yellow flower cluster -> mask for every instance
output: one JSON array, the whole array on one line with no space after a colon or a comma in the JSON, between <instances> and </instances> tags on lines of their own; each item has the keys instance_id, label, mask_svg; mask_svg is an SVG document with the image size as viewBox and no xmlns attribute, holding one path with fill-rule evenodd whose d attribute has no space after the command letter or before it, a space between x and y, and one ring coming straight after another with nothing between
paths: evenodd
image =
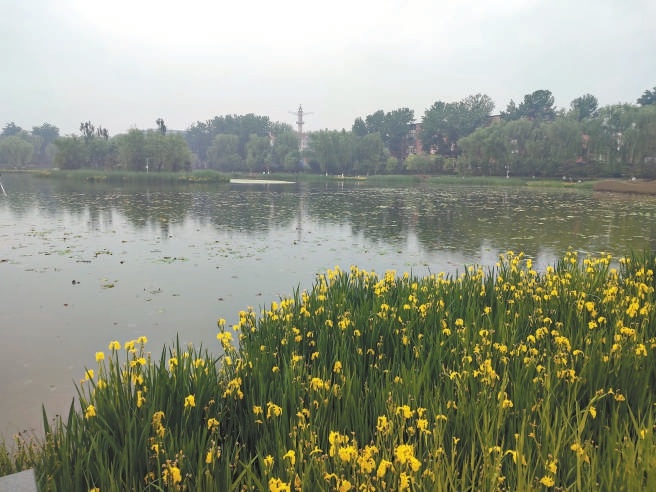
<instances>
[{"instance_id":1,"label":"yellow flower cluster","mask_svg":"<svg viewBox=\"0 0 656 492\"><path fill-rule=\"evenodd\" d=\"M629 274L613 270L610 256L582 260L572 251L556 266L537 272L531 259L511 251L501 256L493 275L473 266L455 277L439 274L420 279L390 271L381 276L351 266L349 275L336 268L319 277L313 289L273 303L257 319L252 309L241 311L233 332L226 331L226 320L218 320L219 363L184 353L171 353L165 375L183 389L174 399L182 408L182 420L195 421L210 438L193 462L208 465L203 474L219 468L218 462L227 459L238 477L241 464L257 458L258 482L272 490L434 490L444 485L489 489L577 488L570 478L599 467L600 449L652 443L649 423L653 415L643 411L633 424L627 417L639 398L649 398L651 362L656 348L653 317L654 279L650 268L638 268ZM165 414L152 408L161 400L150 385L151 356L143 351L144 338L125 342L121 379L129 387L133 414L151 420L149 445L160 467L151 479L165 486L183 488L187 466L181 455L167 461L176 429L167 432ZM106 392L105 353L97 352L98 369L84 372L85 388ZM97 425L102 407L92 396L83 403L85 425ZM216 366L219 380L209 391L201 391L193 385ZM606 430L623 418L612 443L598 444ZM117 362L121 344L110 342L108 360ZM228 436L239 436L240 446L224 452Z\"/></svg>"}]
</instances>

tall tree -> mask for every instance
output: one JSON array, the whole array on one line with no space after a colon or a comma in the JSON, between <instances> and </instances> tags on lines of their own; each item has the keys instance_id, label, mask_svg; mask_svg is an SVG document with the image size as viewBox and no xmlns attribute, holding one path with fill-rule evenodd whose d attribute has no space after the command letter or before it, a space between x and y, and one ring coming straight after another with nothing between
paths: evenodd
<instances>
[{"instance_id":1,"label":"tall tree","mask_svg":"<svg viewBox=\"0 0 656 492\"><path fill-rule=\"evenodd\" d=\"M145 171L147 165L150 165L147 159L151 158L146 153L145 136L143 131L134 128L129 130L127 134L121 135L117 137L118 141L118 151L121 164L130 170L139 171Z\"/></svg>"},{"instance_id":2,"label":"tall tree","mask_svg":"<svg viewBox=\"0 0 656 492\"><path fill-rule=\"evenodd\" d=\"M210 166L221 171L234 171L241 170L243 164L243 160L238 152L239 138L235 135L223 134L219 134L215 136L211 145L208 149L206 159Z\"/></svg>"},{"instance_id":3,"label":"tall tree","mask_svg":"<svg viewBox=\"0 0 656 492\"><path fill-rule=\"evenodd\" d=\"M550 90L537 90L532 93L525 95L523 100L518 106L517 111L520 117L526 117L531 120L553 120L555 117L554 98Z\"/></svg>"},{"instance_id":4,"label":"tall tree","mask_svg":"<svg viewBox=\"0 0 656 492\"><path fill-rule=\"evenodd\" d=\"M299 171L300 157L298 139L298 134L290 129L279 133L272 133L272 162L274 166L290 171Z\"/></svg>"},{"instance_id":5,"label":"tall tree","mask_svg":"<svg viewBox=\"0 0 656 492\"><path fill-rule=\"evenodd\" d=\"M447 103L440 101L435 102L424 114L420 131L422 143L425 147L436 149L439 154L454 157L458 154L457 141L470 134L476 129L487 124L490 114L494 107L494 103L489 96L482 94L475 94L467 97L457 102Z\"/></svg>"},{"instance_id":6,"label":"tall tree","mask_svg":"<svg viewBox=\"0 0 656 492\"><path fill-rule=\"evenodd\" d=\"M184 135L190 149L198 158L202 165L207 164L207 153L209 148L212 144L213 139L216 135L213 131L210 122L204 122L198 121L187 128Z\"/></svg>"},{"instance_id":7,"label":"tall tree","mask_svg":"<svg viewBox=\"0 0 656 492\"><path fill-rule=\"evenodd\" d=\"M651 90L646 90L641 97L637 99L637 103L642 106L652 105L656 104L656 86Z\"/></svg>"},{"instance_id":8,"label":"tall tree","mask_svg":"<svg viewBox=\"0 0 656 492\"><path fill-rule=\"evenodd\" d=\"M365 122L361 117L357 117L354 122L352 126L352 133L355 135L359 137L363 137L369 133Z\"/></svg>"},{"instance_id":9,"label":"tall tree","mask_svg":"<svg viewBox=\"0 0 656 492\"><path fill-rule=\"evenodd\" d=\"M312 161L316 163L320 172L324 174L333 173L336 171L337 162L336 151L334 147L334 142L331 136L331 131L327 130L321 130L317 132L313 132L309 135L310 143L308 153L311 155Z\"/></svg>"},{"instance_id":10,"label":"tall tree","mask_svg":"<svg viewBox=\"0 0 656 492\"><path fill-rule=\"evenodd\" d=\"M54 162L56 166L62 169L78 169L85 166L88 158L87 151L87 147L79 137L75 136L68 137L60 137L53 142L57 149L54 158Z\"/></svg>"},{"instance_id":11,"label":"tall tree","mask_svg":"<svg viewBox=\"0 0 656 492\"><path fill-rule=\"evenodd\" d=\"M246 145L246 151L247 155L246 162L249 171L269 171L271 162L271 148L269 136L260 136L255 134L251 134Z\"/></svg>"},{"instance_id":12,"label":"tall tree","mask_svg":"<svg viewBox=\"0 0 656 492\"><path fill-rule=\"evenodd\" d=\"M96 133L95 135L99 138L103 138L101 139L108 140L109 138L109 131L101 126L96 127Z\"/></svg>"},{"instance_id":13,"label":"tall tree","mask_svg":"<svg viewBox=\"0 0 656 492\"><path fill-rule=\"evenodd\" d=\"M228 134L238 136L238 152L242 159L246 159L246 145L251 134L253 134L264 137L269 135L270 129L270 122L268 116L259 116L252 113L244 115L234 115L216 116L212 119L205 122L198 122L188 129L186 133L186 137L192 152L196 153L201 159L205 158L208 150L215 136L221 134Z\"/></svg>"},{"instance_id":14,"label":"tall tree","mask_svg":"<svg viewBox=\"0 0 656 492\"><path fill-rule=\"evenodd\" d=\"M411 124L414 122L414 111L408 108L401 108L388 112L385 116L385 134L383 138L386 143L391 155L398 159L402 160L407 157L407 139Z\"/></svg>"},{"instance_id":15,"label":"tall tree","mask_svg":"<svg viewBox=\"0 0 656 492\"><path fill-rule=\"evenodd\" d=\"M54 142L59 136L59 128L48 123L43 123L40 127L34 126L31 133L35 136L41 138L41 141L36 157L37 162L42 165L50 165L53 159L55 150L54 147Z\"/></svg>"},{"instance_id":16,"label":"tall tree","mask_svg":"<svg viewBox=\"0 0 656 492\"><path fill-rule=\"evenodd\" d=\"M14 136L20 134L23 130L20 126L16 125L13 121L6 124L2 131L1 136Z\"/></svg>"},{"instance_id":17,"label":"tall tree","mask_svg":"<svg viewBox=\"0 0 656 492\"><path fill-rule=\"evenodd\" d=\"M598 109L598 101L596 97L590 94L585 94L571 101L570 108L570 113L579 121L596 116Z\"/></svg>"},{"instance_id":18,"label":"tall tree","mask_svg":"<svg viewBox=\"0 0 656 492\"><path fill-rule=\"evenodd\" d=\"M31 163L31 161L34 151L33 145L16 135L11 135L0 139L0 163L9 165L9 166L22 168Z\"/></svg>"},{"instance_id":19,"label":"tall tree","mask_svg":"<svg viewBox=\"0 0 656 492\"><path fill-rule=\"evenodd\" d=\"M46 144L54 142L55 139L59 137L59 128L55 126L48 123L44 123L40 126L36 126L32 127L32 134L39 136L43 139Z\"/></svg>"},{"instance_id":20,"label":"tall tree","mask_svg":"<svg viewBox=\"0 0 656 492\"><path fill-rule=\"evenodd\" d=\"M365 121L366 128L368 133L373 133L378 132L385 141L386 133L386 113L382 110L378 110L374 113L366 116Z\"/></svg>"},{"instance_id":21,"label":"tall tree","mask_svg":"<svg viewBox=\"0 0 656 492\"><path fill-rule=\"evenodd\" d=\"M163 118L159 117L161 118L157 118L156 123L157 126L159 131L162 135L166 135L167 128L163 119Z\"/></svg>"},{"instance_id":22,"label":"tall tree","mask_svg":"<svg viewBox=\"0 0 656 492\"><path fill-rule=\"evenodd\" d=\"M155 152L159 152L159 159L157 162L158 170L176 172L190 169L192 158L191 152L184 138L179 134L171 134L163 135L158 132L149 132L146 136L146 148L151 149Z\"/></svg>"},{"instance_id":23,"label":"tall tree","mask_svg":"<svg viewBox=\"0 0 656 492\"><path fill-rule=\"evenodd\" d=\"M500 115L502 120L511 121L519 119L520 117L517 105L512 98L507 105L505 111L502 111Z\"/></svg>"},{"instance_id":24,"label":"tall tree","mask_svg":"<svg viewBox=\"0 0 656 492\"><path fill-rule=\"evenodd\" d=\"M89 121L80 123L80 132L86 144L94 137L95 133L95 126Z\"/></svg>"}]
</instances>

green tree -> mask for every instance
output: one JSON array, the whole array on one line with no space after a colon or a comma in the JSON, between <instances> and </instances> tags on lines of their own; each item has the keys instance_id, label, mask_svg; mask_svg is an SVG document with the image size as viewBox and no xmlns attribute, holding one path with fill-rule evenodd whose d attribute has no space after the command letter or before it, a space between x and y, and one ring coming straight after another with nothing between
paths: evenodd
<instances>
[{"instance_id":1,"label":"green tree","mask_svg":"<svg viewBox=\"0 0 656 492\"><path fill-rule=\"evenodd\" d=\"M567 176L582 177L588 173L584 163L581 158L582 142L581 138L582 130L580 123L566 118L557 118L553 121L543 124L546 143L544 150L545 154L541 156L536 156L536 161L542 162L541 174L549 176Z\"/></svg>"},{"instance_id":2,"label":"green tree","mask_svg":"<svg viewBox=\"0 0 656 492\"><path fill-rule=\"evenodd\" d=\"M101 126L98 126L96 129L95 136L99 138L101 138L107 140L109 139L109 131Z\"/></svg>"},{"instance_id":3,"label":"green tree","mask_svg":"<svg viewBox=\"0 0 656 492\"><path fill-rule=\"evenodd\" d=\"M366 116L364 120L360 117L356 118L352 127L351 134L356 137L364 137L365 135L378 133L387 149L398 159L404 159L407 155L407 139L410 127L414 120L414 111L407 108L399 108L389 112L385 113L382 109Z\"/></svg>"},{"instance_id":4,"label":"green tree","mask_svg":"<svg viewBox=\"0 0 656 492\"><path fill-rule=\"evenodd\" d=\"M238 148L238 152L242 159L246 159L246 146L251 134L262 136L268 135L269 131L269 118L265 116L261 116L250 113L245 115L227 115L213 118L209 123L210 127L210 132L214 135L221 134L219 133L237 135L239 140Z\"/></svg>"},{"instance_id":5,"label":"green tree","mask_svg":"<svg viewBox=\"0 0 656 492\"><path fill-rule=\"evenodd\" d=\"M417 174L432 174L440 171L440 163L441 157L439 156L426 154L420 155L413 154L408 156L405 162L406 171Z\"/></svg>"},{"instance_id":6,"label":"green tree","mask_svg":"<svg viewBox=\"0 0 656 492\"><path fill-rule=\"evenodd\" d=\"M533 138L539 138L539 134L533 134L533 123L525 118L514 120L502 125L492 125L493 131L490 136L488 143L494 165L494 175L521 175L525 176L542 175L541 164L535 155L529 155Z\"/></svg>"},{"instance_id":7,"label":"green tree","mask_svg":"<svg viewBox=\"0 0 656 492\"><path fill-rule=\"evenodd\" d=\"M298 135L290 129L279 133L272 133L273 137L272 154L271 159L274 166L281 168L287 171L298 171L301 160L299 151Z\"/></svg>"},{"instance_id":8,"label":"green tree","mask_svg":"<svg viewBox=\"0 0 656 492\"><path fill-rule=\"evenodd\" d=\"M40 126L33 126L31 134L42 139L35 157L37 162L37 163L44 166L48 166L52 164L55 152L54 142L59 136L59 128L48 123L44 123Z\"/></svg>"},{"instance_id":9,"label":"green tree","mask_svg":"<svg viewBox=\"0 0 656 492\"><path fill-rule=\"evenodd\" d=\"M234 115L216 116L212 119L205 122L198 122L191 127L185 132L185 136L192 152L196 153L200 159L205 159L209 148L212 144L215 137L220 134L235 135L238 137L238 153L242 160L246 161L246 145L251 134L253 134L263 137L268 136L271 129L269 118L265 116L259 116L252 113L244 115Z\"/></svg>"},{"instance_id":10,"label":"green tree","mask_svg":"<svg viewBox=\"0 0 656 492\"><path fill-rule=\"evenodd\" d=\"M111 169L117 166L118 162L118 151L116 142L104 137L102 138L93 138L86 145L88 156L88 162L91 167L101 169Z\"/></svg>"},{"instance_id":11,"label":"green tree","mask_svg":"<svg viewBox=\"0 0 656 492\"><path fill-rule=\"evenodd\" d=\"M366 116L365 121L365 125L368 133L374 133L378 132L385 141L386 134L387 130L386 117L384 110L379 110L374 113Z\"/></svg>"},{"instance_id":12,"label":"green tree","mask_svg":"<svg viewBox=\"0 0 656 492\"><path fill-rule=\"evenodd\" d=\"M246 145L246 164L249 171L269 171L271 162L271 147L269 138L266 136L260 136L256 134L251 134Z\"/></svg>"},{"instance_id":13,"label":"green tree","mask_svg":"<svg viewBox=\"0 0 656 492\"><path fill-rule=\"evenodd\" d=\"M355 143L356 147L355 154L356 162L353 170L357 173L364 174L376 173L382 170L387 158L385 154L385 147L380 134L376 132L357 139Z\"/></svg>"},{"instance_id":14,"label":"green tree","mask_svg":"<svg viewBox=\"0 0 656 492\"><path fill-rule=\"evenodd\" d=\"M157 126L159 131L162 135L166 135L167 129L167 128L163 119L164 118L157 118L156 123Z\"/></svg>"},{"instance_id":15,"label":"green tree","mask_svg":"<svg viewBox=\"0 0 656 492\"><path fill-rule=\"evenodd\" d=\"M457 160L457 167L462 174L479 174L500 176L506 172L506 167L513 154L508 150L512 139L506 130L508 124L501 122L477 129L467 136L460 139L458 143L461 152Z\"/></svg>"},{"instance_id":16,"label":"green tree","mask_svg":"<svg viewBox=\"0 0 656 492\"><path fill-rule=\"evenodd\" d=\"M598 101L596 97L590 94L585 94L573 100L570 102L570 113L576 120L581 121L585 119L594 117L597 115L598 107Z\"/></svg>"},{"instance_id":17,"label":"green tree","mask_svg":"<svg viewBox=\"0 0 656 492\"><path fill-rule=\"evenodd\" d=\"M166 134L162 133L161 128L157 130L149 130L144 132L143 155L151 171L161 171L176 172L191 169L192 154L184 137L180 134Z\"/></svg>"},{"instance_id":18,"label":"green tree","mask_svg":"<svg viewBox=\"0 0 656 492\"><path fill-rule=\"evenodd\" d=\"M367 128L367 124L365 122L361 117L357 117L354 122L352 126L352 130L351 130L353 134L359 137L363 137L369 133Z\"/></svg>"},{"instance_id":19,"label":"green tree","mask_svg":"<svg viewBox=\"0 0 656 492\"><path fill-rule=\"evenodd\" d=\"M148 131L144 133L145 155L151 170L159 171L167 170L166 162L168 149L165 134L160 131Z\"/></svg>"},{"instance_id":20,"label":"green tree","mask_svg":"<svg viewBox=\"0 0 656 492\"><path fill-rule=\"evenodd\" d=\"M80 123L80 132L86 144L95 136L95 126L89 121Z\"/></svg>"},{"instance_id":21,"label":"green tree","mask_svg":"<svg viewBox=\"0 0 656 492\"><path fill-rule=\"evenodd\" d=\"M76 136L70 136L66 137L61 137L55 140L54 144L56 148L56 152L54 158L54 162L56 166L62 169L78 169L86 165L88 157L87 148L82 140Z\"/></svg>"},{"instance_id":22,"label":"green tree","mask_svg":"<svg viewBox=\"0 0 656 492\"><path fill-rule=\"evenodd\" d=\"M550 90L537 90L532 93L525 95L523 101L518 105L517 112L520 117L525 117L531 120L553 120L555 117L554 98Z\"/></svg>"},{"instance_id":23,"label":"green tree","mask_svg":"<svg viewBox=\"0 0 656 492\"><path fill-rule=\"evenodd\" d=\"M620 150L624 173L639 177L651 179L656 178L656 104L651 104L639 108L633 112L630 124L624 131L622 135L622 145Z\"/></svg>"},{"instance_id":24,"label":"green tree","mask_svg":"<svg viewBox=\"0 0 656 492\"><path fill-rule=\"evenodd\" d=\"M0 139L0 163L2 163L14 167L22 168L31 163L31 160L34 153L34 148L32 144L26 141L15 134Z\"/></svg>"},{"instance_id":25,"label":"green tree","mask_svg":"<svg viewBox=\"0 0 656 492\"><path fill-rule=\"evenodd\" d=\"M164 166L165 170L174 172L191 170L192 154L183 136L177 133L175 134L168 134L164 136L165 150L166 150L164 162Z\"/></svg>"},{"instance_id":26,"label":"green tree","mask_svg":"<svg viewBox=\"0 0 656 492\"><path fill-rule=\"evenodd\" d=\"M637 99L637 103L642 106L652 105L656 104L656 86L651 90L645 90L641 97Z\"/></svg>"},{"instance_id":27,"label":"green tree","mask_svg":"<svg viewBox=\"0 0 656 492\"><path fill-rule=\"evenodd\" d=\"M128 130L128 133L116 137L117 140L118 152L120 163L127 169L135 171L145 171L151 157L146 154L146 139L143 131L135 128Z\"/></svg>"},{"instance_id":28,"label":"green tree","mask_svg":"<svg viewBox=\"0 0 656 492\"><path fill-rule=\"evenodd\" d=\"M517 105L512 98L507 105L506 109L500 113L501 119L505 121L512 121L520 118Z\"/></svg>"},{"instance_id":29,"label":"green tree","mask_svg":"<svg viewBox=\"0 0 656 492\"><path fill-rule=\"evenodd\" d=\"M319 130L321 131L309 133L309 147L308 152L313 161L317 163L318 169L322 174L335 173L337 166L337 154L330 130Z\"/></svg>"},{"instance_id":30,"label":"green tree","mask_svg":"<svg viewBox=\"0 0 656 492\"><path fill-rule=\"evenodd\" d=\"M590 135L590 151L595 159L600 173L606 175L619 176L626 171L627 163L627 155L626 136L627 130L631 128L636 124L637 116L640 108L627 104L618 104L600 108L599 116L586 126Z\"/></svg>"},{"instance_id":31,"label":"green tree","mask_svg":"<svg viewBox=\"0 0 656 492\"><path fill-rule=\"evenodd\" d=\"M15 136L21 133L23 130L20 126L16 125L13 121L6 124L1 133L0 136Z\"/></svg>"},{"instance_id":32,"label":"green tree","mask_svg":"<svg viewBox=\"0 0 656 492\"><path fill-rule=\"evenodd\" d=\"M475 94L467 97L457 102L447 103L440 101L435 102L424 114L420 134L423 146L436 149L439 154L454 157L458 155L458 140L472 133L478 128L487 124L491 112L494 108L494 103L489 96L482 94Z\"/></svg>"},{"instance_id":33,"label":"green tree","mask_svg":"<svg viewBox=\"0 0 656 492\"><path fill-rule=\"evenodd\" d=\"M243 169L243 160L238 153L239 138L235 135L219 134L215 136L211 145L208 149L206 159L210 166L221 171L237 171Z\"/></svg>"},{"instance_id":34,"label":"green tree","mask_svg":"<svg viewBox=\"0 0 656 492\"><path fill-rule=\"evenodd\" d=\"M323 173L336 174L349 174L353 172L358 158L357 138L351 132L328 130L324 130L310 134L309 154L312 160L317 166L319 171ZM378 132L374 133L380 138Z\"/></svg>"},{"instance_id":35,"label":"green tree","mask_svg":"<svg viewBox=\"0 0 656 492\"><path fill-rule=\"evenodd\" d=\"M389 112L385 116L385 133L383 137L392 156L400 160L404 160L407 156L407 139L411 124L414 122L414 111L408 108L400 108Z\"/></svg>"},{"instance_id":36,"label":"green tree","mask_svg":"<svg viewBox=\"0 0 656 492\"><path fill-rule=\"evenodd\" d=\"M275 135L279 135L289 133L295 133L294 128L289 124L284 122L280 122L276 121L277 122L269 122L268 129L270 134Z\"/></svg>"},{"instance_id":37,"label":"green tree","mask_svg":"<svg viewBox=\"0 0 656 492\"><path fill-rule=\"evenodd\" d=\"M196 155L203 166L207 165L208 150L212 144L215 135L209 122L202 122L198 121L190 126L184 133L185 140L186 140L191 151Z\"/></svg>"}]
</instances>

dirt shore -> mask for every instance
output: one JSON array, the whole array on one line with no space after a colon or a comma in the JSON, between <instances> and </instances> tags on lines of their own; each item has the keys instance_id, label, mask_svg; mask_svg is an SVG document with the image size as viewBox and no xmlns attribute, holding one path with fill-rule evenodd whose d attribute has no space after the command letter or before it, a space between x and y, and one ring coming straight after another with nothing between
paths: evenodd
<instances>
[{"instance_id":1,"label":"dirt shore","mask_svg":"<svg viewBox=\"0 0 656 492\"><path fill-rule=\"evenodd\" d=\"M649 194L656 195L656 180L652 180L648 181L644 180L636 180L632 181L626 180L603 180L593 184L593 191L626 193L641 194Z\"/></svg>"}]
</instances>

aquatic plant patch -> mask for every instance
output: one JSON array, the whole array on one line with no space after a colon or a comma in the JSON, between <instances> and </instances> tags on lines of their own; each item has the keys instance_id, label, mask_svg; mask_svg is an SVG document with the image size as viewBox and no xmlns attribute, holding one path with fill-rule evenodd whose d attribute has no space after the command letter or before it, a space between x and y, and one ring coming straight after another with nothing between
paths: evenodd
<instances>
[{"instance_id":1,"label":"aquatic plant patch","mask_svg":"<svg viewBox=\"0 0 656 492\"><path fill-rule=\"evenodd\" d=\"M490 270L467 266L461 274L420 277L390 271L380 275L353 267L346 271L336 268L318 276L312 288L280 299L259 311L244 309L234 327L218 320L219 355L177 342L154 358L144 337L122 343L115 341L96 355L97 366L83 371L75 401L67 418L43 419L46 432L36 470L43 489L84 490L293 490L656 490L656 451L654 430L656 323L654 319L654 258L650 255L613 259L609 256L580 258L572 251L554 265L538 272L529 258L508 251Z\"/></svg>"}]
</instances>

